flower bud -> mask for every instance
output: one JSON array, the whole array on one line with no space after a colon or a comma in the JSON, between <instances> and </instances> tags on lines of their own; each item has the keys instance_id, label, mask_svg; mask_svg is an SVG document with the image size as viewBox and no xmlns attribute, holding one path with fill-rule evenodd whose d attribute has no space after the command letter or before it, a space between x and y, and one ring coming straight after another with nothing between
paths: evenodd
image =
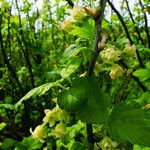
<instances>
[{"instance_id":1,"label":"flower bud","mask_svg":"<svg viewBox=\"0 0 150 150\"><path fill-rule=\"evenodd\" d=\"M43 125L38 125L33 132L31 128L30 127L30 131L33 137L33 138L37 139L41 142L43 143L44 142L43 138L45 131L45 124L41 124Z\"/></svg>"}]
</instances>

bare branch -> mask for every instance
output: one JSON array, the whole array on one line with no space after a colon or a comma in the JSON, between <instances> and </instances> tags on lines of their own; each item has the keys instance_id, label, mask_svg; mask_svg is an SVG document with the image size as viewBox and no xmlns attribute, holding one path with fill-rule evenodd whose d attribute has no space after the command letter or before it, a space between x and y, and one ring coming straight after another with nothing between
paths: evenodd
<instances>
[{"instance_id":1,"label":"bare branch","mask_svg":"<svg viewBox=\"0 0 150 150\"><path fill-rule=\"evenodd\" d=\"M127 0L125 0L129 14L131 19L134 26L135 32L137 32L137 36L138 34L139 39L144 46L145 44L143 38L141 36L139 29L135 24L135 22L133 18L133 16L130 9L129 4Z\"/></svg>"},{"instance_id":2,"label":"bare branch","mask_svg":"<svg viewBox=\"0 0 150 150\"><path fill-rule=\"evenodd\" d=\"M74 6L74 2L73 4L72 0L66 0L71 7L73 8Z\"/></svg>"}]
</instances>

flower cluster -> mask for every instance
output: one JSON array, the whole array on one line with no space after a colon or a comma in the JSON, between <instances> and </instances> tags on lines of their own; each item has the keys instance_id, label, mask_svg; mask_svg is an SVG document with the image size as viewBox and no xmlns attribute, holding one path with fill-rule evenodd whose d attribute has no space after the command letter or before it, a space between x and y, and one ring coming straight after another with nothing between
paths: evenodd
<instances>
[{"instance_id":1,"label":"flower cluster","mask_svg":"<svg viewBox=\"0 0 150 150\"><path fill-rule=\"evenodd\" d=\"M61 29L67 31L71 30L72 29L72 25L74 20L71 18L69 18L67 19L60 24Z\"/></svg>"},{"instance_id":2,"label":"flower cluster","mask_svg":"<svg viewBox=\"0 0 150 150\"><path fill-rule=\"evenodd\" d=\"M33 132L31 128L30 131L33 137L34 138L38 139L40 142L44 142L43 138L45 133L46 133L46 124L48 123L50 127L52 127L57 123L55 122L59 122L53 130L52 129L50 134L49 132L49 136L56 136L54 137L58 138L66 134L66 127L65 123L68 123L69 122L71 118L68 113L63 110L61 110L58 106L57 104L52 110L46 109L45 112L46 115L45 116L43 119L43 123L42 125L38 125L34 130Z\"/></svg>"},{"instance_id":3,"label":"flower cluster","mask_svg":"<svg viewBox=\"0 0 150 150\"><path fill-rule=\"evenodd\" d=\"M133 73L132 72L134 67L135 68L138 64L139 63L135 60L137 60L136 49L135 45L126 44L123 50L121 51L116 50L116 48L114 48L114 46L109 45L109 48L107 44L107 48L104 49L104 50L100 52L100 58L103 60L104 64L105 66L105 64L110 66L111 64L111 69L109 74L112 80L116 79L121 76L125 73L125 69L124 69L118 64L116 63L121 59L129 66L131 67L127 70L127 74ZM96 64L95 67L96 69ZM108 69L107 67L106 69Z\"/></svg>"},{"instance_id":4,"label":"flower cluster","mask_svg":"<svg viewBox=\"0 0 150 150\"><path fill-rule=\"evenodd\" d=\"M112 47L107 47L109 48L103 50L103 52L102 50L100 54L103 60L110 61L110 62L119 60L120 58L119 59L120 53L120 52L116 50Z\"/></svg>"},{"instance_id":5,"label":"flower cluster","mask_svg":"<svg viewBox=\"0 0 150 150\"><path fill-rule=\"evenodd\" d=\"M56 121L62 121L66 122L66 123L70 121L71 118L70 117L68 113L58 107L58 105L55 105L57 106L53 108L53 110L46 109L45 112L46 115L43 119L43 120L45 123L49 123L50 127L54 126Z\"/></svg>"},{"instance_id":6,"label":"flower cluster","mask_svg":"<svg viewBox=\"0 0 150 150\"><path fill-rule=\"evenodd\" d=\"M71 30L73 26L73 23L77 21L81 21L85 16L85 14L82 8L78 7L79 6L74 6L70 13L70 17L68 18L60 24L61 29L67 31Z\"/></svg>"}]
</instances>

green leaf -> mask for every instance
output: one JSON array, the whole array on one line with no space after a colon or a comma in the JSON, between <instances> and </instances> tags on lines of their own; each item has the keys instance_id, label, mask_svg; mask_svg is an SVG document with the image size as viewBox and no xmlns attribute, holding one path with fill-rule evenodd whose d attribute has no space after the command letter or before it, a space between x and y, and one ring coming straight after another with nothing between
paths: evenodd
<instances>
[{"instance_id":1,"label":"green leaf","mask_svg":"<svg viewBox=\"0 0 150 150\"><path fill-rule=\"evenodd\" d=\"M71 140L71 142L66 146L68 146L68 150L85 150L86 148L82 143L78 142L74 141L76 140Z\"/></svg>"},{"instance_id":2,"label":"green leaf","mask_svg":"<svg viewBox=\"0 0 150 150\"><path fill-rule=\"evenodd\" d=\"M85 103L87 99L87 91L88 93L87 89L86 82L85 83L83 79L82 82L80 78L78 78L73 82L76 84L74 84L72 89L63 91L59 94L57 100L59 107L67 111L73 112L79 110L81 106L83 106ZM79 80L81 81L79 84Z\"/></svg>"},{"instance_id":3,"label":"green leaf","mask_svg":"<svg viewBox=\"0 0 150 150\"><path fill-rule=\"evenodd\" d=\"M81 38L88 38L93 39L94 37L94 23L93 19L88 19L90 20L86 20L83 25L82 27L76 26L74 28L71 32L72 35L75 35L80 37Z\"/></svg>"},{"instance_id":4,"label":"green leaf","mask_svg":"<svg viewBox=\"0 0 150 150\"><path fill-rule=\"evenodd\" d=\"M18 101L15 105L16 108L22 104L22 102L34 96L38 96L36 95L40 96L43 95L49 90L54 87L59 85L59 83L63 80L61 79L62 80L58 80L55 82L51 83L47 83L35 88L30 91L22 98Z\"/></svg>"},{"instance_id":5,"label":"green leaf","mask_svg":"<svg viewBox=\"0 0 150 150\"><path fill-rule=\"evenodd\" d=\"M127 140L133 144L136 144L144 146L150 146L150 116L136 104L127 104L123 103L116 106L114 107L112 112L110 116L111 119L108 125L109 132L113 138L117 141L121 143L127 141Z\"/></svg>"},{"instance_id":6,"label":"green leaf","mask_svg":"<svg viewBox=\"0 0 150 150\"><path fill-rule=\"evenodd\" d=\"M81 47L77 44L72 44L67 48L65 49L64 53L64 57L72 57L77 55L80 51L79 47L80 48Z\"/></svg>"},{"instance_id":7,"label":"green leaf","mask_svg":"<svg viewBox=\"0 0 150 150\"><path fill-rule=\"evenodd\" d=\"M27 150L36 150L41 148L42 147L42 143L35 139L30 136L31 137L24 137L23 141L20 143L23 144L25 146L27 146L25 147L29 149Z\"/></svg>"},{"instance_id":8,"label":"green leaf","mask_svg":"<svg viewBox=\"0 0 150 150\"><path fill-rule=\"evenodd\" d=\"M139 98L135 100L137 101L135 102L139 102L137 103L144 105L149 103L150 105L150 92L146 92L142 94L141 94Z\"/></svg>"},{"instance_id":9,"label":"green leaf","mask_svg":"<svg viewBox=\"0 0 150 150\"><path fill-rule=\"evenodd\" d=\"M15 106L12 104L0 104L0 109L4 109L15 110Z\"/></svg>"},{"instance_id":10,"label":"green leaf","mask_svg":"<svg viewBox=\"0 0 150 150\"><path fill-rule=\"evenodd\" d=\"M68 111L76 111L77 113L78 118L83 122L94 123L102 123L107 120L108 115L108 111L109 101L106 95L103 90L99 88L98 82L96 78L92 77L81 77L83 78L78 78L74 80L72 84L72 88L70 90L61 92L57 100L59 107Z\"/></svg>"},{"instance_id":11,"label":"green leaf","mask_svg":"<svg viewBox=\"0 0 150 150\"><path fill-rule=\"evenodd\" d=\"M133 150L150 150L150 148L148 147L142 147L138 145L134 145L133 148Z\"/></svg>"},{"instance_id":12,"label":"green leaf","mask_svg":"<svg viewBox=\"0 0 150 150\"><path fill-rule=\"evenodd\" d=\"M72 74L77 71L77 70L80 66L81 62L82 61L80 57L72 57L68 63L65 69L64 67L61 72L61 76L64 78L66 78L70 76Z\"/></svg>"},{"instance_id":13,"label":"green leaf","mask_svg":"<svg viewBox=\"0 0 150 150\"><path fill-rule=\"evenodd\" d=\"M89 77L88 80L88 91L87 96L88 94L88 100L86 104L79 110L78 115L79 119L83 122L90 123L104 123L108 117L108 113L109 101L106 95L103 90L99 87L97 79L93 77Z\"/></svg>"},{"instance_id":14,"label":"green leaf","mask_svg":"<svg viewBox=\"0 0 150 150\"><path fill-rule=\"evenodd\" d=\"M16 141L10 138L5 138L7 139L4 139L2 146L1 145L2 150L8 150L13 149L13 148L16 143Z\"/></svg>"},{"instance_id":15,"label":"green leaf","mask_svg":"<svg viewBox=\"0 0 150 150\"><path fill-rule=\"evenodd\" d=\"M133 74L134 76L139 77L141 81L145 81L149 79L150 79L150 69L140 69L136 70Z\"/></svg>"},{"instance_id":16,"label":"green leaf","mask_svg":"<svg viewBox=\"0 0 150 150\"><path fill-rule=\"evenodd\" d=\"M0 125L0 131L4 129L7 125L5 122L1 122Z\"/></svg>"}]
</instances>

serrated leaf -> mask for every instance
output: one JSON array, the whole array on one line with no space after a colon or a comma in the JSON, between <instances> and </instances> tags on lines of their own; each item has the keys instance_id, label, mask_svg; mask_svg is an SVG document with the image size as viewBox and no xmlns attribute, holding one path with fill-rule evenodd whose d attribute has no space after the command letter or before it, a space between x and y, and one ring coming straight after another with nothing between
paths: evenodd
<instances>
[{"instance_id":1,"label":"serrated leaf","mask_svg":"<svg viewBox=\"0 0 150 150\"><path fill-rule=\"evenodd\" d=\"M74 87L69 90L62 91L58 96L57 100L59 107L67 111L68 111L72 112L77 111L83 106L87 99L87 91L88 93L87 89L86 84L85 82L80 82L80 84L78 84L80 79L81 78L79 78L75 80L75 84L72 86Z\"/></svg>"},{"instance_id":2,"label":"serrated leaf","mask_svg":"<svg viewBox=\"0 0 150 150\"><path fill-rule=\"evenodd\" d=\"M89 84L88 88L88 92L87 94L88 96L88 100L86 104L82 107L78 113L78 115L79 119L83 122L90 123L104 123L108 117L108 113L109 101L106 95L103 90L99 88L98 81L93 77L89 77L88 80L88 84Z\"/></svg>"},{"instance_id":3,"label":"serrated leaf","mask_svg":"<svg viewBox=\"0 0 150 150\"><path fill-rule=\"evenodd\" d=\"M38 96L36 95L40 96L43 95L49 90L54 87L59 85L59 82L61 82L61 80L57 80L56 82L51 83L47 83L35 88L30 91L22 98L18 101L15 105L16 108L22 104L22 102L34 96Z\"/></svg>"},{"instance_id":4,"label":"serrated leaf","mask_svg":"<svg viewBox=\"0 0 150 150\"><path fill-rule=\"evenodd\" d=\"M99 88L97 79L93 77L82 77L74 80L72 84L72 88L70 90L62 92L58 97L57 101L60 108L64 109L68 111L76 111L77 113L78 118L83 122L92 123L100 123L105 122L108 116L108 110L109 102L106 95L103 90Z\"/></svg>"},{"instance_id":5,"label":"serrated leaf","mask_svg":"<svg viewBox=\"0 0 150 150\"><path fill-rule=\"evenodd\" d=\"M64 67L61 72L61 75L63 78L67 78L68 77L75 72L76 72L76 71L80 66L81 62L81 58L79 57L74 57L71 59L70 60L67 65L65 69Z\"/></svg>"},{"instance_id":6,"label":"serrated leaf","mask_svg":"<svg viewBox=\"0 0 150 150\"><path fill-rule=\"evenodd\" d=\"M115 106L110 116L111 120L108 125L109 132L111 135L116 141L121 143L127 141L131 142L132 144L136 144L144 146L150 146L150 116L136 104L127 104L123 103L116 106Z\"/></svg>"}]
</instances>

